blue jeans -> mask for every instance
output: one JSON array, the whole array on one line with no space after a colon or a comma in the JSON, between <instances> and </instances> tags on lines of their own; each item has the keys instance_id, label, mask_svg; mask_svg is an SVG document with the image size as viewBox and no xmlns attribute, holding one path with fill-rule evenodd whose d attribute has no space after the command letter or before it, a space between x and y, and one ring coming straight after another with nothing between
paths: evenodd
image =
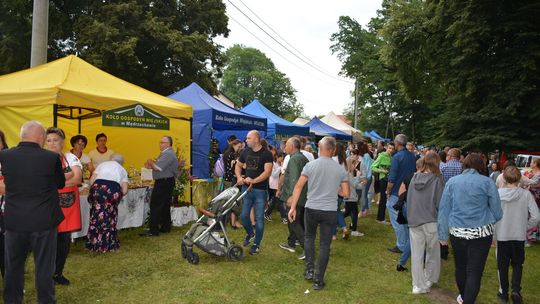
<instances>
[{"instance_id":1,"label":"blue jeans","mask_svg":"<svg viewBox=\"0 0 540 304\"><path fill-rule=\"evenodd\" d=\"M368 178L370 179L367 179L367 182L362 193L362 197L363 201L362 211L369 209L370 209L370 203L371 201L370 197L368 197L370 187L372 182L372 178Z\"/></svg>"},{"instance_id":2,"label":"blue jeans","mask_svg":"<svg viewBox=\"0 0 540 304\"><path fill-rule=\"evenodd\" d=\"M403 251L402 252L400 256L399 263L401 265L405 267L409 258L411 254L410 239L408 233L407 236L405 244L403 249L399 249Z\"/></svg>"},{"instance_id":3,"label":"blue jeans","mask_svg":"<svg viewBox=\"0 0 540 304\"><path fill-rule=\"evenodd\" d=\"M410 239L409 232L409 228L407 224L401 224L398 223L406 232L405 240L404 238L405 243L402 248L401 246L399 250L402 250L402 254L400 256L399 264L403 266L406 266L407 261L409 258L411 254ZM403 204L403 214L406 218L407 216L407 204Z\"/></svg>"},{"instance_id":4,"label":"blue jeans","mask_svg":"<svg viewBox=\"0 0 540 304\"><path fill-rule=\"evenodd\" d=\"M263 236L264 232L264 212L266 200L268 195L267 190L263 189L253 189L245 195L243 199L243 206L242 211L240 217L242 223L245 230L248 235L254 235L253 229L250 218L250 211L254 207L256 224L255 225L255 236L254 245L259 246ZM243 186L241 190L246 192L247 186Z\"/></svg>"},{"instance_id":5,"label":"blue jeans","mask_svg":"<svg viewBox=\"0 0 540 304\"><path fill-rule=\"evenodd\" d=\"M398 201L399 197L395 195L391 195L387 201L387 207L391 223L395 233L396 237L396 246L404 253L406 247L409 247L410 252L410 245L407 243L409 238L408 232L408 228L406 225L402 225L397 222L397 215L398 213L393 207L397 201Z\"/></svg>"},{"instance_id":6,"label":"blue jeans","mask_svg":"<svg viewBox=\"0 0 540 304\"><path fill-rule=\"evenodd\" d=\"M337 226L333 228L333 235L336 235L337 231L337 228L346 228L346 224L343 212L341 210L343 203L343 197L338 197L337 202Z\"/></svg>"}]
</instances>

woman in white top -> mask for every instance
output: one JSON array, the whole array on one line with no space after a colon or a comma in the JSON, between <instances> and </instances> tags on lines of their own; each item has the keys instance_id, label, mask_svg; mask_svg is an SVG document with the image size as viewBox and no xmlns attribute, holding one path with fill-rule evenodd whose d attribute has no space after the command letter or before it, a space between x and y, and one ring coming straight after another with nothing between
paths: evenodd
<instances>
[{"instance_id":1,"label":"woman in white top","mask_svg":"<svg viewBox=\"0 0 540 304\"><path fill-rule=\"evenodd\" d=\"M87 236L86 249L95 252L103 252L114 251L118 249L120 245L117 235L118 205L123 197L128 191L128 183L129 181L127 172L122 166L124 159L122 155L118 154L113 154L110 161L106 161L97 166L91 177L90 181L92 185L89 192L88 199L90 206L90 223Z\"/></svg>"},{"instance_id":2,"label":"woman in white top","mask_svg":"<svg viewBox=\"0 0 540 304\"><path fill-rule=\"evenodd\" d=\"M87 170L92 173L95 169L89 156L83 152L87 145L87 138L83 135L75 135L70 139L70 143L73 148L69 151L72 153L79 159L83 167L83 177L84 179L84 174Z\"/></svg>"},{"instance_id":3,"label":"woman in white top","mask_svg":"<svg viewBox=\"0 0 540 304\"><path fill-rule=\"evenodd\" d=\"M46 145L48 150L58 153L64 170L66 180L64 188L58 190L61 209L64 215L64 220L58 225L57 247L56 264L55 273L53 278L57 284L64 285L69 285L70 281L63 276L63 271L69 252L71 240L71 232L81 230L81 217L78 186L82 180L82 166L78 158L72 153L64 153L65 134L62 129L51 127L46 130Z\"/></svg>"},{"instance_id":4,"label":"woman in white top","mask_svg":"<svg viewBox=\"0 0 540 304\"><path fill-rule=\"evenodd\" d=\"M282 151L278 151L274 148L271 150L274 157L272 172L269 178L269 194L268 207L265 212L265 219L271 222L271 214L273 210L276 205L280 213L282 223L287 223L287 214L285 209L284 202L279 199L276 194L279 184L280 175L282 170L282 166L284 158L284 155Z\"/></svg>"}]
</instances>

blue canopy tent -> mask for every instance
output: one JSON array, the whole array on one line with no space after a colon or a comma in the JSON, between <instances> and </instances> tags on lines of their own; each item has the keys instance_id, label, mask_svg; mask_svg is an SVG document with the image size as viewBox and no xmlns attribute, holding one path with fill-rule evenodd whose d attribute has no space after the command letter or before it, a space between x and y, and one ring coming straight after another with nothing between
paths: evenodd
<instances>
[{"instance_id":1,"label":"blue canopy tent","mask_svg":"<svg viewBox=\"0 0 540 304\"><path fill-rule=\"evenodd\" d=\"M373 136L374 135L367 131L364 131L362 135L365 137L369 138L374 142L378 140L378 139Z\"/></svg>"},{"instance_id":2,"label":"blue canopy tent","mask_svg":"<svg viewBox=\"0 0 540 304\"><path fill-rule=\"evenodd\" d=\"M385 138L384 138L378 134L375 130L371 130L369 133L377 140L381 140L387 142L391 141L389 140L391 139Z\"/></svg>"},{"instance_id":3,"label":"blue canopy tent","mask_svg":"<svg viewBox=\"0 0 540 304\"><path fill-rule=\"evenodd\" d=\"M371 138L371 140L375 142L376 141L383 140L381 141L389 142L390 140L391 139L384 138L379 135L375 130L370 130L372 131L365 131L363 132L363 136L366 137Z\"/></svg>"},{"instance_id":4,"label":"blue canopy tent","mask_svg":"<svg viewBox=\"0 0 540 304\"><path fill-rule=\"evenodd\" d=\"M310 121L306 124L304 126L310 127L310 131L316 135L321 136L330 136L334 137L338 140L351 140L352 138L353 137L349 134L345 133L326 124L316 117Z\"/></svg>"},{"instance_id":5,"label":"blue canopy tent","mask_svg":"<svg viewBox=\"0 0 540 304\"><path fill-rule=\"evenodd\" d=\"M309 135L310 130L309 127L297 125L286 120L276 115L255 99L249 104L242 108L240 111L253 115L267 119L267 130L265 138L271 144L278 145L280 141L292 136L297 135L305 136Z\"/></svg>"},{"instance_id":6,"label":"blue canopy tent","mask_svg":"<svg viewBox=\"0 0 540 304\"><path fill-rule=\"evenodd\" d=\"M213 131L215 136L219 143L221 152L227 147L227 143L226 139L229 134L235 134L240 138L244 138L249 130L259 130L265 132L267 127L267 119L247 114L226 105L209 94L205 91L196 83L192 83L187 87L167 97L189 104L193 107L193 111L192 132L193 136L192 149L193 157L192 161L193 167L193 174L199 178L210 178L208 155L210 151L210 145Z\"/></svg>"}]
</instances>

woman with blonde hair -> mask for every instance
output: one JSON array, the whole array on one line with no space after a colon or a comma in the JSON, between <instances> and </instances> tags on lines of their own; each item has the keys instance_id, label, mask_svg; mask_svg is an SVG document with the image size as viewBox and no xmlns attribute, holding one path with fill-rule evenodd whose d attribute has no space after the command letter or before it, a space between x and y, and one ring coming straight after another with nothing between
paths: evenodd
<instances>
[{"instance_id":1,"label":"woman with blonde hair","mask_svg":"<svg viewBox=\"0 0 540 304\"><path fill-rule=\"evenodd\" d=\"M430 287L438 281L440 272L440 249L437 232L437 223L438 209L444 187L444 180L439 168L440 160L438 154L432 152L425 155L418 170L412 178L408 189L407 198L407 219L409 227L411 254L411 270L413 282L413 294L417 294L429 292Z\"/></svg>"},{"instance_id":2,"label":"woman with blonde hair","mask_svg":"<svg viewBox=\"0 0 540 304\"><path fill-rule=\"evenodd\" d=\"M58 190L60 206L65 218L58 226L57 248L55 273L53 278L56 284L65 285L69 285L70 282L63 274L64 267L70 250L71 232L81 230L81 216L78 186L82 181L82 165L78 158L72 153L64 153L65 134L61 128L51 127L46 130L46 145L48 150L58 153L60 158L65 175L66 182L64 188Z\"/></svg>"}]
</instances>

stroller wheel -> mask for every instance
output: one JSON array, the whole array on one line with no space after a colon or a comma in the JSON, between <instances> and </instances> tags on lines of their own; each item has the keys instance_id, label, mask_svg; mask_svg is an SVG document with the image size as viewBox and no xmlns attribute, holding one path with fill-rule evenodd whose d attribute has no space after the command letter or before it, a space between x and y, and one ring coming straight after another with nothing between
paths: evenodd
<instances>
[{"instance_id":1,"label":"stroller wheel","mask_svg":"<svg viewBox=\"0 0 540 304\"><path fill-rule=\"evenodd\" d=\"M182 243L181 246L181 252L182 258L186 259L187 257L187 250L186 245Z\"/></svg>"},{"instance_id":2,"label":"stroller wheel","mask_svg":"<svg viewBox=\"0 0 540 304\"><path fill-rule=\"evenodd\" d=\"M196 264L195 260L196 260L198 264L198 261L199 259L197 254L192 251L186 251L186 260L191 264Z\"/></svg>"},{"instance_id":3,"label":"stroller wheel","mask_svg":"<svg viewBox=\"0 0 540 304\"><path fill-rule=\"evenodd\" d=\"M193 252L191 256L191 263L195 265L199 263L199 257L197 253Z\"/></svg>"},{"instance_id":4,"label":"stroller wheel","mask_svg":"<svg viewBox=\"0 0 540 304\"><path fill-rule=\"evenodd\" d=\"M241 246L237 245L232 245L232 246L228 248L227 253L228 258L233 261L238 261L242 259L243 257L243 249Z\"/></svg>"}]
</instances>

